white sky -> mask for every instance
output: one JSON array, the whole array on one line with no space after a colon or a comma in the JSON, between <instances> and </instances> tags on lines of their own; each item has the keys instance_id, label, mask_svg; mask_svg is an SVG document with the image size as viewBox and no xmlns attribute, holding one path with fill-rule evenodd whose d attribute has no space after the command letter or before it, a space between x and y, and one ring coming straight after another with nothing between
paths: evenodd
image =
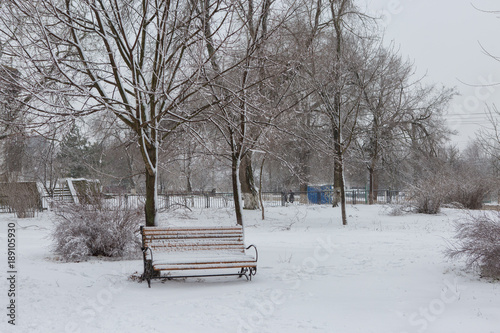
<instances>
[{"instance_id":1,"label":"white sky","mask_svg":"<svg viewBox=\"0 0 500 333\"><path fill-rule=\"evenodd\" d=\"M387 43L392 42L400 49L401 54L413 61L420 75L426 75L425 81L429 83L442 84L448 87L456 87L460 95L455 98L449 108L447 118L450 128L457 130L460 134L452 138L453 142L463 149L469 139L475 137L475 132L482 127L488 126L488 121L485 114L487 105L496 104L500 109L500 62L495 61L485 54L481 45L489 52L500 57L500 1L496 0L357 0L359 5L375 16L382 16L382 22L385 29L385 39ZM485 13L473 7L488 11L499 11L499 13ZM491 83L499 83L492 86Z\"/></svg>"}]
</instances>

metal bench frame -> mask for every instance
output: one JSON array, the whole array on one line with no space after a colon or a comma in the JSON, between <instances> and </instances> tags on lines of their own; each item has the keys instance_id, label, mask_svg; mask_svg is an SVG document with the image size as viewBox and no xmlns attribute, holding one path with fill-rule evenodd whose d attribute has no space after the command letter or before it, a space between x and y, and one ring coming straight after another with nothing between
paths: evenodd
<instances>
[{"instance_id":1,"label":"metal bench frame","mask_svg":"<svg viewBox=\"0 0 500 333\"><path fill-rule=\"evenodd\" d=\"M243 230L242 226L226 227L150 227L140 226L144 268L141 278L147 281L150 289L152 279L159 278L173 279L178 278L222 276L244 276L249 280L257 273L258 250L253 244L245 248L243 240ZM205 255L200 260L183 262L176 260L168 261L158 264L154 258L154 253L167 253L173 260L177 255L193 251L202 251ZM162 276L161 271L206 270L231 269L238 268L240 272L234 273L183 275L172 275ZM222 260L217 251L231 250L231 261ZM251 248L255 249L255 257L250 260L245 252Z\"/></svg>"}]
</instances>

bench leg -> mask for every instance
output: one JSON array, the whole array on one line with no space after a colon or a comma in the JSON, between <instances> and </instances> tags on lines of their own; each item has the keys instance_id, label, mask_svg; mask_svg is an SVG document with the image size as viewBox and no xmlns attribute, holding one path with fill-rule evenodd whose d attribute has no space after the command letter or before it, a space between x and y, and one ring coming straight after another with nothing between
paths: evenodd
<instances>
[{"instance_id":1,"label":"bench leg","mask_svg":"<svg viewBox=\"0 0 500 333\"><path fill-rule=\"evenodd\" d=\"M144 272L142 276L142 280L147 280L148 284L148 287L151 288L151 278L153 275L154 270L153 269L152 264L152 260L146 260L144 263Z\"/></svg>"},{"instance_id":2,"label":"bench leg","mask_svg":"<svg viewBox=\"0 0 500 333\"><path fill-rule=\"evenodd\" d=\"M253 275L256 275L257 269L256 267L251 267L249 268L249 272L250 282L251 280Z\"/></svg>"},{"instance_id":3,"label":"bench leg","mask_svg":"<svg viewBox=\"0 0 500 333\"><path fill-rule=\"evenodd\" d=\"M242 267L239 273L238 278L242 278L240 277L245 276L247 280L249 279L248 274L247 276L248 268L246 267Z\"/></svg>"},{"instance_id":4,"label":"bench leg","mask_svg":"<svg viewBox=\"0 0 500 333\"><path fill-rule=\"evenodd\" d=\"M238 278L240 278L243 276L244 276L249 280L251 281L252 277L252 276L256 275L257 269L256 267L244 267L240 270Z\"/></svg>"},{"instance_id":5,"label":"bench leg","mask_svg":"<svg viewBox=\"0 0 500 333\"><path fill-rule=\"evenodd\" d=\"M256 267L244 267L240 270L238 278L240 278L243 276L244 276L249 280L251 281L252 277L252 276L256 275L257 269Z\"/></svg>"}]
</instances>

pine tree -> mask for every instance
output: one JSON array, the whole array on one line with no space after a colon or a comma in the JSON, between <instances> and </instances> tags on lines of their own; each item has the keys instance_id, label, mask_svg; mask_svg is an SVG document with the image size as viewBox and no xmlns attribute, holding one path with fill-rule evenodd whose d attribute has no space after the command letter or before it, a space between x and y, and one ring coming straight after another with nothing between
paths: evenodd
<instances>
[{"instance_id":1,"label":"pine tree","mask_svg":"<svg viewBox=\"0 0 500 333\"><path fill-rule=\"evenodd\" d=\"M99 162L100 148L98 144L91 144L86 137L82 135L79 128L74 124L71 129L62 140L60 147L60 151L57 157L62 167L62 174L64 177L77 178L88 178L92 176L93 170L98 166Z\"/></svg>"}]
</instances>

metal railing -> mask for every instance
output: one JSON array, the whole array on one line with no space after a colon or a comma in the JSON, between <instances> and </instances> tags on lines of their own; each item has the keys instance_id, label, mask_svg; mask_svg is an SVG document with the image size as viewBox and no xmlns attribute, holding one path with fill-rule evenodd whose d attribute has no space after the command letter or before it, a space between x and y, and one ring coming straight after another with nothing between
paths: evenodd
<instances>
[{"instance_id":1,"label":"metal railing","mask_svg":"<svg viewBox=\"0 0 500 333\"><path fill-rule=\"evenodd\" d=\"M230 208L234 207L233 193L194 192L196 193L174 193L158 194L157 206L160 211L178 207L197 208ZM293 199L290 198L290 192L262 192L262 200L265 207L273 207L295 205L332 205L334 196L334 191L330 190L312 190L305 192L293 192ZM106 193L101 198L107 204L122 207L125 209L142 209L145 202L145 196L140 194L118 194ZM405 192L388 190L377 191L375 202L383 204L396 203L403 203L406 199ZM352 205L368 203L368 195L367 191L361 190L346 190L346 203ZM45 209L49 209L59 202L73 202L73 198L69 195L65 196L60 194L55 196L44 196L42 197L40 210ZM14 213L13 208L9 206L7 200L0 200L0 213Z\"/></svg>"},{"instance_id":2,"label":"metal railing","mask_svg":"<svg viewBox=\"0 0 500 333\"><path fill-rule=\"evenodd\" d=\"M198 208L230 208L234 207L233 193L226 193L198 192L196 193L176 193L158 194L157 206L160 211L177 207ZM334 191L321 191L293 192L293 200L290 200L290 192L286 193L274 192L262 192L262 200L265 207L271 207L308 204L317 204L330 205L333 203ZM106 194L103 200L112 205L117 205L129 209L136 209L142 207L145 202L145 196L137 194ZM401 203L406 200L404 192L383 190L377 192L375 203L383 204L394 203ZM346 204L368 204L368 192L361 190L350 190L346 192Z\"/></svg>"}]
</instances>

